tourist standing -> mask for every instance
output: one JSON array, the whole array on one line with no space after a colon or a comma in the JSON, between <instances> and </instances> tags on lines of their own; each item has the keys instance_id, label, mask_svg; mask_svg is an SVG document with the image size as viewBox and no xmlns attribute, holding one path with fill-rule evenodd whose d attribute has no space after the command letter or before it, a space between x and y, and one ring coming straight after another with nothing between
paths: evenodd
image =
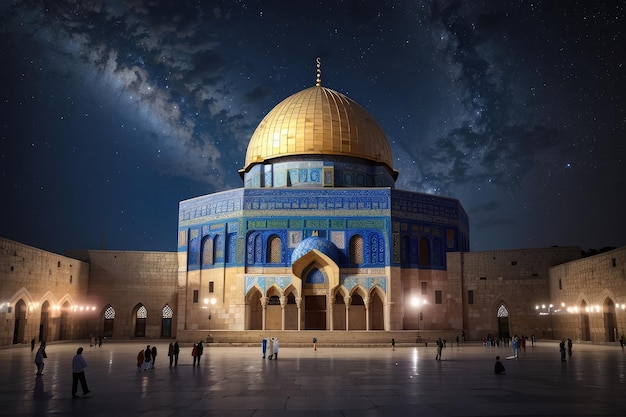
<instances>
[{"instance_id":1,"label":"tourist standing","mask_svg":"<svg viewBox=\"0 0 626 417\"><path fill-rule=\"evenodd\" d=\"M514 353L513 357L516 358L518 358L518 356L520 341L519 337L516 335L514 335L512 342L513 351Z\"/></svg>"},{"instance_id":2,"label":"tourist standing","mask_svg":"<svg viewBox=\"0 0 626 417\"><path fill-rule=\"evenodd\" d=\"M277 337L274 337L274 344L273 351L274 359L276 360L278 359L279 345L279 341Z\"/></svg>"},{"instance_id":3,"label":"tourist standing","mask_svg":"<svg viewBox=\"0 0 626 417\"><path fill-rule=\"evenodd\" d=\"M151 349L152 357L152 361L151 368L154 368L155 366L155 362L157 354L157 350L156 346L153 346Z\"/></svg>"},{"instance_id":4,"label":"tourist standing","mask_svg":"<svg viewBox=\"0 0 626 417\"><path fill-rule=\"evenodd\" d=\"M72 384L72 398L76 398L78 397L77 393L78 383L80 381L82 391L84 396L90 392L87 385L84 369L88 366L82 354L84 348L79 347L75 356L73 357L72 364L73 379Z\"/></svg>"},{"instance_id":5,"label":"tourist standing","mask_svg":"<svg viewBox=\"0 0 626 417\"><path fill-rule=\"evenodd\" d=\"M267 346L268 341L267 338L263 338L262 341L262 358L266 358Z\"/></svg>"},{"instance_id":6,"label":"tourist standing","mask_svg":"<svg viewBox=\"0 0 626 417\"><path fill-rule=\"evenodd\" d=\"M198 343L197 348L197 360L198 366L200 365L201 355L202 357L203 351L203 344L201 339Z\"/></svg>"},{"instance_id":7,"label":"tourist standing","mask_svg":"<svg viewBox=\"0 0 626 417\"><path fill-rule=\"evenodd\" d=\"M268 352L268 359L271 360L273 359L274 351L274 339L273 337L269 339Z\"/></svg>"},{"instance_id":8,"label":"tourist standing","mask_svg":"<svg viewBox=\"0 0 626 417\"><path fill-rule=\"evenodd\" d=\"M192 354L193 360L193 366L195 366L198 359L198 348L196 343L194 343L193 346L191 356Z\"/></svg>"},{"instance_id":9,"label":"tourist standing","mask_svg":"<svg viewBox=\"0 0 626 417\"><path fill-rule=\"evenodd\" d=\"M35 344L35 338L33 337L31 341L31 352L35 351L34 350Z\"/></svg>"},{"instance_id":10,"label":"tourist standing","mask_svg":"<svg viewBox=\"0 0 626 417\"><path fill-rule=\"evenodd\" d=\"M45 341L42 341L38 350L36 354L35 359L34 361L37 367L37 371L36 375L39 376L43 375L44 363L44 359L48 357L45 351L46 345Z\"/></svg>"},{"instance_id":11,"label":"tourist standing","mask_svg":"<svg viewBox=\"0 0 626 417\"><path fill-rule=\"evenodd\" d=\"M151 368L152 366L152 353L150 345L147 345L147 346L144 352L144 362L142 366L142 368L144 371Z\"/></svg>"},{"instance_id":12,"label":"tourist standing","mask_svg":"<svg viewBox=\"0 0 626 417\"><path fill-rule=\"evenodd\" d=\"M172 367L173 363L174 355L174 346L172 342L169 344L168 351L169 363L169 367Z\"/></svg>"},{"instance_id":13,"label":"tourist standing","mask_svg":"<svg viewBox=\"0 0 626 417\"><path fill-rule=\"evenodd\" d=\"M437 350L436 360L441 360L441 356L443 347L443 340L440 338L438 338L436 342Z\"/></svg>"},{"instance_id":14,"label":"tourist standing","mask_svg":"<svg viewBox=\"0 0 626 417\"><path fill-rule=\"evenodd\" d=\"M317 349L317 339L315 336L313 339L313 347L316 352Z\"/></svg>"},{"instance_id":15,"label":"tourist standing","mask_svg":"<svg viewBox=\"0 0 626 417\"><path fill-rule=\"evenodd\" d=\"M391 344L392 346L392 351L395 351L395 338L392 338Z\"/></svg>"},{"instance_id":16,"label":"tourist standing","mask_svg":"<svg viewBox=\"0 0 626 417\"><path fill-rule=\"evenodd\" d=\"M178 341L177 340L174 344L174 365L176 368L178 360L180 351L180 349Z\"/></svg>"},{"instance_id":17,"label":"tourist standing","mask_svg":"<svg viewBox=\"0 0 626 417\"><path fill-rule=\"evenodd\" d=\"M568 356L572 357L572 349L573 343L571 339L569 338L568 337L567 344L567 350Z\"/></svg>"},{"instance_id":18,"label":"tourist standing","mask_svg":"<svg viewBox=\"0 0 626 417\"><path fill-rule=\"evenodd\" d=\"M559 345L561 356L561 360L562 362L566 362L566 358L565 360L566 354L565 341L566 340L562 339Z\"/></svg>"}]
</instances>

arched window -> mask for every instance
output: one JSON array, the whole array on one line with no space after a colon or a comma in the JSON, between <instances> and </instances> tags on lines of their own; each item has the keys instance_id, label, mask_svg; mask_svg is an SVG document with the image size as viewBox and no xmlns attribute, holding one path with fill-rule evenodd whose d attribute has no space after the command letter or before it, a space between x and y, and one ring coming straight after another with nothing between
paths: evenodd
<instances>
[{"instance_id":1,"label":"arched window","mask_svg":"<svg viewBox=\"0 0 626 417\"><path fill-rule=\"evenodd\" d=\"M222 235L219 234L215 236L214 249L214 262L223 262L224 260L224 255L223 240Z\"/></svg>"},{"instance_id":2,"label":"arched window","mask_svg":"<svg viewBox=\"0 0 626 417\"><path fill-rule=\"evenodd\" d=\"M113 307L110 305L105 309L104 314L103 337L109 337L109 338L113 336L114 325L114 321L116 313Z\"/></svg>"},{"instance_id":3,"label":"arched window","mask_svg":"<svg viewBox=\"0 0 626 417\"><path fill-rule=\"evenodd\" d=\"M400 244L401 265L406 266L410 263L410 239L408 235L404 235L401 239Z\"/></svg>"},{"instance_id":4,"label":"arched window","mask_svg":"<svg viewBox=\"0 0 626 417\"><path fill-rule=\"evenodd\" d=\"M202 259L201 261L202 265L211 265L214 263L213 240L212 236L207 236L204 240L203 244L202 253Z\"/></svg>"},{"instance_id":5,"label":"arched window","mask_svg":"<svg viewBox=\"0 0 626 417\"><path fill-rule=\"evenodd\" d=\"M226 249L225 247L226 253L225 257L226 259L226 263L234 263L236 259L235 257L236 253L237 235L234 233L229 233L227 236L228 241L228 245Z\"/></svg>"},{"instance_id":6,"label":"arched window","mask_svg":"<svg viewBox=\"0 0 626 417\"><path fill-rule=\"evenodd\" d=\"M426 237L422 237L419 242L419 265L425 267L430 266L430 242Z\"/></svg>"},{"instance_id":7,"label":"arched window","mask_svg":"<svg viewBox=\"0 0 626 417\"><path fill-rule=\"evenodd\" d=\"M254 245L254 263L261 263L262 261L262 236L258 233L255 238Z\"/></svg>"},{"instance_id":8,"label":"arched window","mask_svg":"<svg viewBox=\"0 0 626 417\"><path fill-rule=\"evenodd\" d=\"M162 308L162 326L161 337L171 337L172 332L171 331L172 324L173 312L172 308L167 304Z\"/></svg>"},{"instance_id":9,"label":"arched window","mask_svg":"<svg viewBox=\"0 0 626 417\"><path fill-rule=\"evenodd\" d=\"M146 307L142 305L137 311L137 316L135 316L139 319L146 319L147 317L147 311Z\"/></svg>"},{"instance_id":10,"label":"arched window","mask_svg":"<svg viewBox=\"0 0 626 417\"><path fill-rule=\"evenodd\" d=\"M115 319L115 315L116 315L114 308L111 306L107 306L109 307L105 310L104 315L105 320L111 320Z\"/></svg>"},{"instance_id":11,"label":"arched window","mask_svg":"<svg viewBox=\"0 0 626 417\"><path fill-rule=\"evenodd\" d=\"M363 238L359 235L355 235L351 237L349 244L349 255L351 264L361 264L364 262L363 249Z\"/></svg>"},{"instance_id":12,"label":"arched window","mask_svg":"<svg viewBox=\"0 0 626 417\"><path fill-rule=\"evenodd\" d=\"M276 264L281 262L281 240L277 235L273 235L269 238L268 247L267 262L270 263Z\"/></svg>"}]
</instances>

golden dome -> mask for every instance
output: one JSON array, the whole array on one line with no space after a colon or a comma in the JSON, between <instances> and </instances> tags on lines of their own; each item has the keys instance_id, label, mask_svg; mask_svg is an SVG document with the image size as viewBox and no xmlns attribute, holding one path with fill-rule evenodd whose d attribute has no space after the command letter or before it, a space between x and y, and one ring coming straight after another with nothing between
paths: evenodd
<instances>
[{"instance_id":1,"label":"golden dome","mask_svg":"<svg viewBox=\"0 0 626 417\"><path fill-rule=\"evenodd\" d=\"M314 86L288 97L272 109L263 119L252 136L247 149L244 171L248 171L251 166L273 158L296 155L337 155L361 158L385 164L391 172L393 168L391 147L383 131L369 113L354 101L342 94L322 86Z\"/></svg>"}]
</instances>

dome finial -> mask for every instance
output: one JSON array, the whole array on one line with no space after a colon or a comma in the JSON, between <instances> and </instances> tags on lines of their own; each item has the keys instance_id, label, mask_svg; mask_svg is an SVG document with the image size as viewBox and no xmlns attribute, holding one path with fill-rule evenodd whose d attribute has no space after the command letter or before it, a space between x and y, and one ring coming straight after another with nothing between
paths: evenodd
<instances>
[{"instance_id":1,"label":"dome finial","mask_svg":"<svg viewBox=\"0 0 626 417\"><path fill-rule=\"evenodd\" d=\"M321 84L321 59L322 58L318 57L316 59L316 64L317 68L316 73L317 73L316 82L316 86L318 86L318 88Z\"/></svg>"}]
</instances>

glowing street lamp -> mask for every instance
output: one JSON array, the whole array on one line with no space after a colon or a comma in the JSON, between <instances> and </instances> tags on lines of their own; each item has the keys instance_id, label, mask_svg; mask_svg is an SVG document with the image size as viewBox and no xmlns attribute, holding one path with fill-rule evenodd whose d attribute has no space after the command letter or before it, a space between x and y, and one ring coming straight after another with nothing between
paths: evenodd
<instances>
[{"instance_id":1,"label":"glowing street lamp","mask_svg":"<svg viewBox=\"0 0 626 417\"><path fill-rule=\"evenodd\" d=\"M206 298L203 300L205 305L203 306L204 310L208 308L208 315L209 324L208 326L209 334L210 336L211 326L211 321L212 317L211 312L211 306L215 305L217 301L214 297L210 299Z\"/></svg>"},{"instance_id":2,"label":"glowing street lamp","mask_svg":"<svg viewBox=\"0 0 626 417\"><path fill-rule=\"evenodd\" d=\"M417 334L418 340L420 337L420 321L423 319L422 314L422 307L428 303L427 300L417 297L413 297L411 301L412 305L417 308L418 308L418 316Z\"/></svg>"}]
</instances>

